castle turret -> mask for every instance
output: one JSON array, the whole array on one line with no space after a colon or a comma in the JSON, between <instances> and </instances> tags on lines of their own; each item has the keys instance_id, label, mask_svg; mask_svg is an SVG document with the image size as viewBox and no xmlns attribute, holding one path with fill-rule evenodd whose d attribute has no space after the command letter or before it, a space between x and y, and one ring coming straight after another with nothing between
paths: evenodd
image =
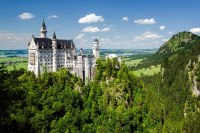
<instances>
[{"instance_id":1,"label":"castle turret","mask_svg":"<svg viewBox=\"0 0 200 133\"><path fill-rule=\"evenodd\" d=\"M93 54L96 59L100 57L99 50L100 50L99 43L99 42L96 38L93 43L93 49L92 47L93 51Z\"/></svg>"},{"instance_id":2,"label":"castle turret","mask_svg":"<svg viewBox=\"0 0 200 133\"><path fill-rule=\"evenodd\" d=\"M46 38L46 32L47 34L46 26L44 21L43 19L42 25L40 31L40 37L42 38Z\"/></svg>"},{"instance_id":3,"label":"castle turret","mask_svg":"<svg viewBox=\"0 0 200 133\"><path fill-rule=\"evenodd\" d=\"M80 51L80 55L83 55L83 49L81 47Z\"/></svg>"},{"instance_id":4,"label":"castle turret","mask_svg":"<svg viewBox=\"0 0 200 133\"><path fill-rule=\"evenodd\" d=\"M57 69L57 43L55 31L52 38L52 42L53 56L53 71L55 72Z\"/></svg>"}]
</instances>

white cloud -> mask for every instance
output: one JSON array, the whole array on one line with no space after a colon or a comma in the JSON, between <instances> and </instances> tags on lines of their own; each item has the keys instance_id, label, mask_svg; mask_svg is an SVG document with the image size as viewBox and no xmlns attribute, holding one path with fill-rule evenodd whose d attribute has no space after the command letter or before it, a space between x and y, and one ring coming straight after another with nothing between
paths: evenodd
<instances>
[{"instance_id":1,"label":"white cloud","mask_svg":"<svg viewBox=\"0 0 200 133\"><path fill-rule=\"evenodd\" d=\"M26 49L31 38L31 33L20 33L4 32L0 32L0 49Z\"/></svg>"},{"instance_id":2,"label":"white cloud","mask_svg":"<svg viewBox=\"0 0 200 133\"><path fill-rule=\"evenodd\" d=\"M97 27L89 26L87 27L86 27L81 31L86 32L91 32L92 33L99 32L101 30Z\"/></svg>"},{"instance_id":3,"label":"white cloud","mask_svg":"<svg viewBox=\"0 0 200 133\"><path fill-rule=\"evenodd\" d=\"M107 27L100 30L103 32L107 32L110 31L110 27Z\"/></svg>"},{"instance_id":4,"label":"white cloud","mask_svg":"<svg viewBox=\"0 0 200 133\"><path fill-rule=\"evenodd\" d=\"M24 12L26 13L23 13L18 16L19 18L24 20L25 19L31 19L35 17L32 13Z\"/></svg>"},{"instance_id":5,"label":"white cloud","mask_svg":"<svg viewBox=\"0 0 200 133\"><path fill-rule=\"evenodd\" d=\"M100 29L97 27L89 26L87 27L86 27L81 31L86 32L94 33L97 32L106 32L110 31L110 27L102 28L104 29Z\"/></svg>"},{"instance_id":6,"label":"white cloud","mask_svg":"<svg viewBox=\"0 0 200 133\"><path fill-rule=\"evenodd\" d=\"M82 34L80 34L74 39L80 40L78 39L84 39L82 38L86 35Z\"/></svg>"},{"instance_id":7,"label":"white cloud","mask_svg":"<svg viewBox=\"0 0 200 133\"><path fill-rule=\"evenodd\" d=\"M167 26L160 26L159 28L160 30L164 30L166 27Z\"/></svg>"},{"instance_id":8,"label":"white cloud","mask_svg":"<svg viewBox=\"0 0 200 133\"><path fill-rule=\"evenodd\" d=\"M138 36L136 36L130 41L129 42L130 47L137 48L157 48L161 46L162 43L163 45L162 37L163 39L163 36L153 32L148 31Z\"/></svg>"},{"instance_id":9,"label":"white cloud","mask_svg":"<svg viewBox=\"0 0 200 133\"><path fill-rule=\"evenodd\" d=\"M103 44L110 44L112 42L110 38L100 38L100 42Z\"/></svg>"},{"instance_id":10,"label":"white cloud","mask_svg":"<svg viewBox=\"0 0 200 133\"><path fill-rule=\"evenodd\" d=\"M171 31L167 33L170 35L172 35L174 33Z\"/></svg>"},{"instance_id":11,"label":"white cloud","mask_svg":"<svg viewBox=\"0 0 200 133\"><path fill-rule=\"evenodd\" d=\"M148 40L152 40L161 38L163 36L156 34L158 33L154 33L152 32L148 31L139 36L135 36L133 40L134 42Z\"/></svg>"},{"instance_id":12,"label":"white cloud","mask_svg":"<svg viewBox=\"0 0 200 133\"><path fill-rule=\"evenodd\" d=\"M170 38L166 39L162 39L163 42L167 42L169 39Z\"/></svg>"},{"instance_id":13,"label":"white cloud","mask_svg":"<svg viewBox=\"0 0 200 133\"><path fill-rule=\"evenodd\" d=\"M47 17L48 19L57 18L59 17L56 15L51 15Z\"/></svg>"},{"instance_id":14,"label":"white cloud","mask_svg":"<svg viewBox=\"0 0 200 133\"><path fill-rule=\"evenodd\" d=\"M80 44L83 44L87 42L88 40L84 38L86 36L84 34L80 34L74 39L78 40Z\"/></svg>"},{"instance_id":15,"label":"white cloud","mask_svg":"<svg viewBox=\"0 0 200 133\"><path fill-rule=\"evenodd\" d=\"M115 36L115 38L121 38L121 36L117 35L119 36Z\"/></svg>"},{"instance_id":16,"label":"white cloud","mask_svg":"<svg viewBox=\"0 0 200 133\"><path fill-rule=\"evenodd\" d=\"M96 14L91 14L87 15L85 17L81 18L80 18L78 22L82 24L84 23L88 23L99 22L103 22L104 20L105 19L101 16L96 16Z\"/></svg>"},{"instance_id":17,"label":"white cloud","mask_svg":"<svg viewBox=\"0 0 200 133\"><path fill-rule=\"evenodd\" d=\"M200 33L200 28L193 28L189 30L191 31L190 32L194 33L195 34Z\"/></svg>"},{"instance_id":18,"label":"white cloud","mask_svg":"<svg viewBox=\"0 0 200 133\"><path fill-rule=\"evenodd\" d=\"M97 39L101 37L98 36L92 36L91 39Z\"/></svg>"},{"instance_id":19,"label":"white cloud","mask_svg":"<svg viewBox=\"0 0 200 133\"><path fill-rule=\"evenodd\" d=\"M155 18L151 18L149 19L138 19L134 21L134 23L143 25L154 24L157 22L153 19Z\"/></svg>"},{"instance_id":20,"label":"white cloud","mask_svg":"<svg viewBox=\"0 0 200 133\"><path fill-rule=\"evenodd\" d=\"M2 41L9 42L17 42L25 40L27 40L28 37L30 39L31 38L31 34L29 33L22 33L18 34L18 33L4 32L0 32L0 41L4 42Z\"/></svg>"},{"instance_id":21,"label":"white cloud","mask_svg":"<svg viewBox=\"0 0 200 133\"><path fill-rule=\"evenodd\" d=\"M122 17L123 22L124 21L128 21L128 17Z\"/></svg>"}]
</instances>

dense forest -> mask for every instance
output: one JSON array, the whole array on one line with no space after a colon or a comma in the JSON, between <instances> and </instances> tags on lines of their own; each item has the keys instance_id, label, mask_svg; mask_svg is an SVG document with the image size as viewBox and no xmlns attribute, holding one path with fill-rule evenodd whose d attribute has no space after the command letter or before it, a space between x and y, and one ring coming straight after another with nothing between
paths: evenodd
<instances>
[{"instance_id":1,"label":"dense forest","mask_svg":"<svg viewBox=\"0 0 200 133\"><path fill-rule=\"evenodd\" d=\"M143 117L145 117L143 104L144 96L144 89L141 81L136 78L135 76L130 73L125 65L121 64L116 60L108 60L105 62L98 60L98 65L94 81L90 82L85 85L81 80L72 75L66 69L61 69L54 73L45 73L36 78L33 73L20 70L7 71L5 67L2 64L0 70L1 77L0 88L1 88L0 92L1 110L0 115L1 127L1 132L61 132L126 132L143 131L142 125Z\"/></svg>"},{"instance_id":2,"label":"dense forest","mask_svg":"<svg viewBox=\"0 0 200 133\"><path fill-rule=\"evenodd\" d=\"M197 83L197 89L200 85L200 63L199 59L200 51L200 43L195 41L191 46L185 45L180 46L184 48L173 49L173 52L168 51L169 55L165 56L159 56L162 67L161 73L151 76L143 76L139 78L133 75L130 69L125 65L120 63L115 59L103 61L99 59L97 62L95 77L92 81L85 83L80 79L71 74L65 69L61 69L56 72L45 73L36 77L32 72L28 72L23 69L8 71L4 63L0 64L0 132L33 133L49 132L54 133L75 133L80 132L91 133L95 132L100 133L106 133L115 132L119 133L140 132L181 132L198 133L200 130L200 100L198 95L194 95L192 90L193 86L193 77ZM153 62L150 57L147 62ZM198 41L198 36L194 38ZM161 51L164 51L163 46ZM168 44L164 46L167 48Z\"/></svg>"}]
</instances>

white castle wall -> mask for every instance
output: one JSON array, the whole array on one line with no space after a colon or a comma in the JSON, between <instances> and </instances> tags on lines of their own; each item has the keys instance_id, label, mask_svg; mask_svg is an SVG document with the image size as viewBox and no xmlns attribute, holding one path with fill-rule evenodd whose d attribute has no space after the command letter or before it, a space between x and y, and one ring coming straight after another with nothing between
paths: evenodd
<instances>
[{"instance_id":1,"label":"white castle wall","mask_svg":"<svg viewBox=\"0 0 200 133\"><path fill-rule=\"evenodd\" d=\"M36 76L43 73L45 68L48 72L56 71L61 68L65 68L69 69L70 72L83 79L92 79L94 71L95 64L96 59L99 58L99 43L97 39L96 38L93 44L93 56L87 56L82 53L83 51L79 54L76 53L76 48L69 48L69 49L65 47L60 49L57 49L57 43L56 36L52 41L52 48L44 49L46 48L39 48L37 43L36 45L34 41L34 35L31 40L28 47L29 55L28 70L34 72ZM42 28L41 29L41 38L46 38L46 29Z\"/></svg>"}]
</instances>

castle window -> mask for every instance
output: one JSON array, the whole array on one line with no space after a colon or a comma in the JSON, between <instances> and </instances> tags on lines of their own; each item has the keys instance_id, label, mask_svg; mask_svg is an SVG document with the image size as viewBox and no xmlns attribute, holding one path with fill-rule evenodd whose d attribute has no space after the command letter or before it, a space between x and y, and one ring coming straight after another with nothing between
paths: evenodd
<instances>
[{"instance_id":1,"label":"castle window","mask_svg":"<svg viewBox=\"0 0 200 133\"><path fill-rule=\"evenodd\" d=\"M46 51L43 52L46 53Z\"/></svg>"}]
</instances>

